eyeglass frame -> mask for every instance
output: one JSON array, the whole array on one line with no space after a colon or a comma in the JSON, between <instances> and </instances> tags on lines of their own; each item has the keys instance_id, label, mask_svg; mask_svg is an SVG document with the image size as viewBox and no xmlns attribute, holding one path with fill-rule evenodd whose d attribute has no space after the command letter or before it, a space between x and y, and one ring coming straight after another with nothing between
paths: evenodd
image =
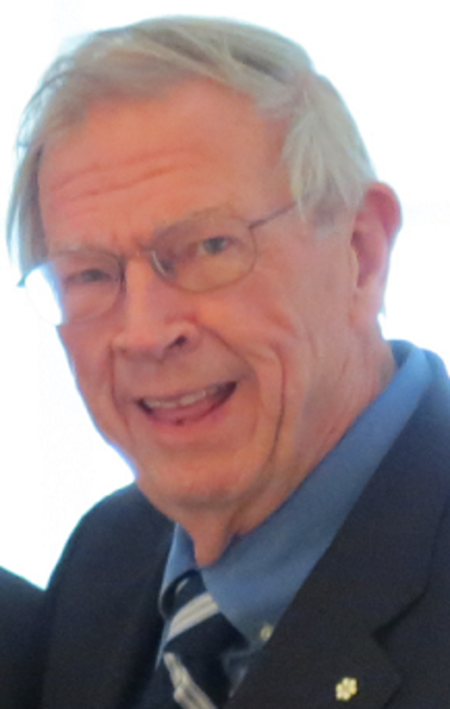
<instances>
[{"instance_id":1,"label":"eyeglass frame","mask_svg":"<svg viewBox=\"0 0 450 709\"><path fill-rule=\"evenodd\" d=\"M120 293L126 285L126 270L128 262L139 257L147 259L155 275L171 287L187 292L198 293L210 292L233 284L241 280L251 273L257 260L258 254L257 244L253 233L255 229L263 226L288 213L298 205L293 201L273 211L267 216L248 222L240 220L251 236L253 249L252 259L246 269L236 277L215 285L198 288L187 287L170 278L158 258L155 248L151 245L142 247L134 253L128 255L92 248L73 248L57 254L32 267L20 280L17 285L25 290L33 307L42 319L54 325L58 326L72 322L86 322L106 313L114 306ZM62 306L57 305L58 300L55 288L43 272L42 275L51 290L55 307L61 312L61 318L53 318L47 317L41 313L39 307L35 304L28 284L30 276L43 270L51 264L69 255L85 254L86 253L98 254L107 257L117 265L117 290L109 305L85 317L64 321ZM151 243L158 237L163 238L166 231L190 221L188 218L186 221L158 230ZM211 234L210 239L217 235Z\"/></svg>"}]
</instances>

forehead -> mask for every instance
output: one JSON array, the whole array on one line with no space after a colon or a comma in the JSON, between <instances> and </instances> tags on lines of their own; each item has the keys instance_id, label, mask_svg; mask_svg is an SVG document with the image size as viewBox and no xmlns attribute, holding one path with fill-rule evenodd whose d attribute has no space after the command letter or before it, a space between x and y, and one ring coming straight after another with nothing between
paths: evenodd
<instances>
[{"instance_id":1,"label":"forehead","mask_svg":"<svg viewBox=\"0 0 450 709\"><path fill-rule=\"evenodd\" d=\"M52 222L64 216L74 218L83 213L107 212L108 200L116 206L121 203L125 212L142 199L142 195L151 196L156 221L176 218L188 213L231 203L239 209L249 191L262 197L262 192L285 191L287 177L281 159L285 130L285 120L269 121L260 114L251 99L209 81L201 80L181 85L156 98L146 100L103 102L90 108L83 122L49 142L44 148L39 177L40 203L46 233L50 216ZM241 194L246 184L246 195Z\"/></svg>"}]
</instances>

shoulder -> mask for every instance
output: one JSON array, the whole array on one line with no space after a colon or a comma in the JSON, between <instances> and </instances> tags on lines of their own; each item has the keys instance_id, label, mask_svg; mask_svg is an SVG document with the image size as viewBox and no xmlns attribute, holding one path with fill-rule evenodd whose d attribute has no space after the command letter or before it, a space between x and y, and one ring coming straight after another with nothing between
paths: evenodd
<instances>
[{"instance_id":1,"label":"shoulder","mask_svg":"<svg viewBox=\"0 0 450 709\"><path fill-rule=\"evenodd\" d=\"M118 490L104 498L85 514L77 527L77 534L103 530L106 526L109 532L114 531L118 533L132 533L133 529L142 525L149 531L156 531L160 528L170 523L148 500L134 484Z\"/></svg>"},{"instance_id":2,"label":"shoulder","mask_svg":"<svg viewBox=\"0 0 450 709\"><path fill-rule=\"evenodd\" d=\"M26 631L38 617L42 602L43 592L34 585L2 568L0 572L0 649L5 645L5 639L14 640L19 644L23 638L21 631Z\"/></svg>"},{"instance_id":3,"label":"shoulder","mask_svg":"<svg viewBox=\"0 0 450 709\"><path fill-rule=\"evenodd\" d=\"M42 595L41 590L24 579L10 572L3 568L0 568L0 608L1 618L7 614L6 611L14 613L15 609L21 608L24 604L32 610L38 608Z\"/></svg>"},{"instance_id":4,"label":"shoulder","mask_svg":"<svg viewBox=\"0 0 450 709\"><path fill-rule=\"evenodd\" d=\"M444 364L440 358L432 352L424 351L427 359L431 374L430 381L416 409L397 440L395 446L395 451L405 456L404 464L415 467L419 464L426 466L434 473L441 472L440 478L444 485L450 481L450 381Z\"/></svg>"},{"instance_id":5,"label":"shoulder","mask_svg":"<svg viewBox=\"0 0 450 709\"><path fill-rule=\"evenodd\" d=\"M93 507L80 521L68 542L50 583L51 589L60 584L63 578L72 572L81 579L88 577L91 582L107 577L113 571L125 575L139 567L143 560L157 556L161 549L168 547L172 535L173 523L156 510L135 485L130 485L106 497Z\"/></svg>"}]
</instances>

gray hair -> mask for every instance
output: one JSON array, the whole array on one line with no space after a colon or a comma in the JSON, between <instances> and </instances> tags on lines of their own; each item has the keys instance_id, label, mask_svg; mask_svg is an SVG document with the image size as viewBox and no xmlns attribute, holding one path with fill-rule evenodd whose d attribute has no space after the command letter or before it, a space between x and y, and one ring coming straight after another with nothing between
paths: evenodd
<instances>
[{"instance_id":1,"label":"gray hair","mask_svg":"<svg viewBox=\"0 0 450 709\"><path fill-rule=\"evenodd\" d=\"M52 137L81 122L92 104L104 99L151 98L180 82L206 77L251 97L262 114L268 117L284 117L290 120L282 155L290 170L292 194L304 214L312 215L319 221L329 221L343 207L357 208L374 176L373 169L356 126L343 101L329 81L316 73L306 52L295 42L268 30L232 20L186 17L168 17L152 19L121 28L93 33L54 62L44 76L40 87L27 106L19 135L18 147L21 154L10 204L8 219L8 242L24 273L45 258L45 239L39 211L38 177L41 156L46 143Z\"/></svg>"}]
</instances>

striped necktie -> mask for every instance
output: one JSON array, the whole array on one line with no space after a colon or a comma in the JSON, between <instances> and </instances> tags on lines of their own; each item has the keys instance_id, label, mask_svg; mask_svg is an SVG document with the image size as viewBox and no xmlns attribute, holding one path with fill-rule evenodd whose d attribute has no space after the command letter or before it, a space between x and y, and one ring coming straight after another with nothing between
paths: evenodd
<instances>
[{"instance_id":1,"label":"striped necktie","mask_svg":"<svg viewBox=\"0 0 450 709\"><path fill-rule=\"evenodd\" d=\"M205 589L199 572L190 572L179 583L174 592L173 605L159 662L146 693L146 702L142 705L142 709L215 709L223 707L229 696L230 685L229 680L223 668L222 658L225 651L243 646L244 638L220 612L217 604L211 595Z\"/></svg>"}]
</instances>

